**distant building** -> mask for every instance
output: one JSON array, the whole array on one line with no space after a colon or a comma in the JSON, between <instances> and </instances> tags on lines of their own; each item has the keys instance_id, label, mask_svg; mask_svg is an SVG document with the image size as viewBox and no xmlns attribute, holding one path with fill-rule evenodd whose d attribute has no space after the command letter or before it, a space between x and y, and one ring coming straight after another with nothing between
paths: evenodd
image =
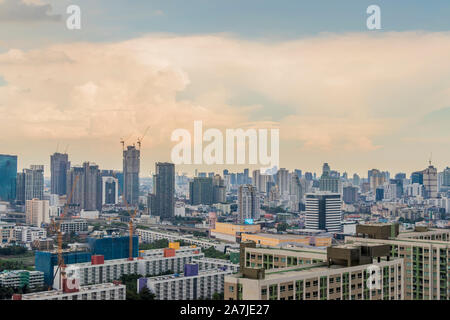
<instances>
[{"instance_id":1,"label":"distant building","mask_svg":"<svg viewBox=\"0 0 450 320\"><path fill-rule=\"evenodd\" d=\"M75 166L70 169L67 174L67 192L70 196L72 192L72 197L70 205L74 206L78 212L82 210L92 211L97 210L101 210L102 198L100 172L97 164L86 162L81 166ZM77 180L75 185L76 178Z\"/></svg>"},{"instance_id":2,"label":"distant building","mask_svg":"<svg viewBox=\"0 0 450 320\"><path fill-rule=\"evenodd\" d=\"M193 181L189 182L189 199L191 205L197 205L202 204L209 205L213 204L214 193L213 184L213 179L204 177L194 177Z\"/></svg>"},{"instance_id":3,"label":"distant building","mask_svg":"<svg viewBox=\"0 0 450 320\"><path fill-rule=\"evenodd\" d=\"M10 202L16 200L16 187L17 165L17 156L13 155L4 155L0 154L0 201L6 201Z\"/></svg>"},{"instance_id":4,"label":"distant building","mask_svg":"<svg viewBox=\"0 0 450 320\"><path fill-rule=\"evenodd\" d=\"M42 288L44 285L44 276L43 272L38 271L18 270L9 271L5 270L5 271L0 272L0 287L7 288L22 288L26 286L30 289Z\"/></svg>"},{"instance_id":5,"label":"distant building","mask_svg":"<svg viewBox=\"0 0 450 320\"><path fill-rule=\"evenodd\" d=\"M139 183L140 161L140 150L135 148L134 146L128 146L126 150L123 151L123 178L124 196L128 205L133 206L138 205L139 201Z\"/></svg>"},{"instance_id":6,"label":"distant building","mask_svg":"<svg viewBox=\"0 0 450 320\"><path fill-rule=\"evenodd\" d=\"M157 162L156 165L156 169L155 180L154 184L155 188L154 192L155 196L155 211L154 215L160 216L162 218L174 218L175 197L175 165L172 163L165 163Z\"/></svg>"},{"instance_id":7,"label":"distant building","mask_svg":"<svg viewBox=\"0 0 450 320\"><path fill-rule=\"evenodd\" d=\"M33 226L40 227L44 223L50 223L50 218L49 201L47 200L32 199L26 201L26 223Z\"/></svg>"},{"instance_id":8,"label":"distant building","mask_svg":"<svg viewBox=\"0 0 450 320\"><path fill-rule=\"evenodd\" d=\"M348 204L352 204L358 201L358 188L353 186L348 186L343 188L343 199L344 203Z\"/></svg>"},{"instance_id":9,"label":"distant building","mask_svg":"<svg viewBox=\"0 0 450 320\"><path fill-rule=\"evenodd\" d=\"M66 180L67 172L70 168L70 163L68 159L68 154L54 153L51 157L50 161L51 173L51 194L64 195L66 194L67 184Z\"/></svg>"},{"instance_id":10,"label":"distant building","mask_svg":"<svg viewBox=\"0 0 450 320\"><path fill-rule=\"evenodd\" d=\"M260 217L260 205L259 196L256 188L251 185L240 185L238 192L238 212L239 214L238 219L238 223L244 223L246 219L251 219L258 220Z\"/></svg>"},{"instance_id":11,"label":"distant building","mask_svg":"<svg viewBox=\"0 0 450 320\"><path fill-rule=\"evenodd\" d=\"M324 230L328 232L342 232L341 198L340 194L325 192L318 193L312 193L306 194L306 219L305 228L307 229Z\"/></svg>"},{"instance_id":12,"label":"distant building","mask_svg":"<svg viewBox=\"0 0 450 320\"><path fill-rule=\"evenodd\" d=\"M119 200L119 184L118 179L110 176L103 176L102 179L102 205L113 205L118 204Z\"/></svg>"}]
</instances>

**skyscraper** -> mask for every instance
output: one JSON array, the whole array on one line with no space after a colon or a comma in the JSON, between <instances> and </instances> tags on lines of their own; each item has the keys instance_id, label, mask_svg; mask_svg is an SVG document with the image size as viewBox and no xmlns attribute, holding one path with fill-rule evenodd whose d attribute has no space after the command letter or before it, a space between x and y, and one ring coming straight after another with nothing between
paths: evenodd
<instances>
[{"instance_id":1,"label":"skyscraper","mask_svg":"<svg viewBox=\"0 0 450 320\"><path fill-rule=\"evenodd\" d=\"M102 200L101 185L101 178L98 165L86 162L81 166L75 166L70 169L67 174L67 187L66 187L68 196L73 192L72 198L70 203L77 211L84 210L88 211L101 209ZM78 179L74 189L73 188L75 180L78 175Z\"/></svg>"},{"instance_id":2,"label":"skyscraper","mask_svg":"<svg viewBox=\"0 0 450 320\"><path fill-rule=\"evenodd\" d=\"M26 200L36 199L43 200L44 182L44 165L31 165L29 169L24 169L23 171L25 175L25 184L24 182L25 190L24 195Z\"/></svg>"},{"instance_id":3,"label":"skyscraper","mask_svg":"<svg viewBox=\"0 0 450 320\"><path fill-rule=\"evenodd\" d=\"M64 195L66 194L67 182L66 183L67 172L70 167L70 163L68 160L68 154L54 153L51 157L51 194Z\"/></svg>"},{"instance_id":4,"label":"skyscraper","mask_svg":"<svg viewBox=\"0 0 450 320\"><path fill-rule=\"evenodd\" d=\"M280 193L280 195L285 195L289 193L289 171L284 168L280 168L277 173L277 183Z\"/></svg>"},{"instance_id":5,"label":"skyscraper","mask_svg":"<svg viewBox=\"0 0 450 320\"><path fill-rule=\"evenodd\" d=\"M260 216L260 204L259 197L257 191L255 187L251 185L240 185L238 192L238 210L239 214L238 219L238 223L243 224L246 219L252 219L257 220Z\"/></svg>"},{"instance_id":6,"label":"skyscraper","mask_svg":"<svg viewBox=\"0 0 450 320\"><path fill-rule=\"evenodd\" d=\"M342 232L341 200L340 194L325 192L318 193L312 193L306 194L306 215L305 226L307 229L324 230L328 232Z\"/></svg>"},{"instance_id":7,"label":"skyscraper","mask_svg":"<svg viewBox=\"0 0 450 320\"><path fill-rule=\"evenodd\" d=\"M436 198L438 190L437 189L437 169L433 166L430 163L429 167L422 171L423 177L423 182L425 194L425 198Z\"/></svg>"},{"instance_id":8,"label":"skyscraper","mask_svg":"<svg viewBox=\"0 0 450 320\"><path fill-rule=\"evenodd\" d=\"M0 154L0 201L14 201L16 198L16 187L17 165L17 156L13 155L4 155Z\"/></svg>"},{"instance_id":9,"label":"skyscraper","mask_svg":"<svg viewBox=\"0 0 450 320\"><path fill-rule=\"evenodd\" d=\"M155 207L156 215L160 216L160 218L174 218L174 212L175 200L174 196L175 192L175 165L172 163L165 163L157 162L156 165L155 184L154 182L155 190Z\"/></svg>"},{"instance_id":10,"label":"skyscraper","mask_svg":"<svg viewBox=\"0 0 450 320\"><path fill-rule=\"evenodd\" d=\"M220 175L218 175L218 174L214 176L213 181L213 203L222 203L226 202L226 189L224 179L222 179Z\"/></svg>"},{"instance_id":11,"label":"skyscraper","mask_svg":"<svg viewBox=\"0 0 450 320\"><path fill-rule=\"evenodd\" d=\"M119 186L118 179L111 176L102 176L102 205L113 205L118 203L118 194Z\"/></svg>"},{"instance_id":12,"label":"skyscraper","mask_svg":"<svg viewBox=\"0 0 450 320\"><path fill-rule=\"evenodd\" d=\"M214 196L213 179L204 177L194 177L193 181L189 182L189 189L190 205L196 205L203 204L208 205L213 204Z\"/></svg>"},{"instance_id":13,"label":"skyscraper","mask_svg":"<svg viewBox=\"0 0 450 320\"><path fill-rule=\"evenodd\" d=\"M139 199L139 183L140 161L140 151L134 146L128 146L126 150L123 151L123 184L124 190L123 195L128 205L133 206L138 205Z\"/></svg>"}]
</instances>

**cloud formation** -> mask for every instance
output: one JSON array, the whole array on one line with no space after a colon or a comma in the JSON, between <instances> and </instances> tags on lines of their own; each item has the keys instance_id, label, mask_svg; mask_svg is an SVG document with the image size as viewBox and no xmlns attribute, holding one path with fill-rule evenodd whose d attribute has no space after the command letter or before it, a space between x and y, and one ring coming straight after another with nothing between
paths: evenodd
<instances>
[{"instance_id":1,"label":"cloud formation","mask_svg":"<svg viewBox=\"0 0 450 320\"><path fill-rule=\"evenodd\" d=\"M39 0L0 0L0 22L24 22L47 21L61 21L61 15L57 14L52 14L52 5L43 3Z\"/></svg>"},{"instance_id":2,"label":"cloud formation","mask_svg":"<svg viewBox=\"0 0 450 320\"><path fill-rule=\"evenodd\" d=\"M26 51L12 49L0 55L0 71L7 84L0 89L0 137L6 145L12 139L37 144L43 141L69 141L81 150L91 144L93 160L110 165L109 159L113 156L120 159L117 150L119 137L138 136L150 125L151 129L143 144L153 160L168 160L172 144L170 140L171 132L178 127L192 130L193 120L202 120L205 127L224 128L254 127L265 128L273 126L280 128L281 141L280 165L290 167L298 166L298 155L309 154L310 159L301 159L307 165L334 157L342 160L347 156L376 155L395 141L401 144L409 126L431 112L448 106L450 101L450 33L419 33L405 33L325 35L284 42L241 40L228 35L208 35L194 36L154 35L117 43L77 43L54 45L41 49ZM152 169L154 164L147 164L147 169ZM415 135L410 130L409 139Z\"/></svg>"}]
</instances>

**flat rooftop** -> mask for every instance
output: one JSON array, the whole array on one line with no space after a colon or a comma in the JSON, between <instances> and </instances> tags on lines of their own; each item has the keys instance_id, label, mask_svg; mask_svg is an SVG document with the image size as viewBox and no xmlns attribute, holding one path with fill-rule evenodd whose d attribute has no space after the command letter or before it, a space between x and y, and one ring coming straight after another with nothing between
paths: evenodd
<instances>
[{"instance_id":1,"label":"flat rooftop","mask_svg":"<svg viewBox=\"0 0 450 320\"><path fill-rule=\"evenodd\" d=\"M97 284L93 285L81 286L79 291L78 292L74 292L74 294L86 292L93 290L98 290L109 289L114 288L120 286L124 286L123 284L119 284L117 285L113 283L104 283L102 284ZM28 299L49 297L55 297L60 295L65 294L62 290L52 290L48 291L44 291L26 294L22 294L22 298L26 297Z\"/></svg>"}]
</instances>

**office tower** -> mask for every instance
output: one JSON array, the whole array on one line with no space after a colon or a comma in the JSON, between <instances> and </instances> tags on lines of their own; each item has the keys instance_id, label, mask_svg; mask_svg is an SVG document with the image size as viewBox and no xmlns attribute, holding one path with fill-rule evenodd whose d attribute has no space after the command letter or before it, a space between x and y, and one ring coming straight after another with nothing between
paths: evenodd
<instances>
[{"instance_id":1,"label":"office tower","mask_svg":"<svg viewBox=\"0 0 450 320\"><path fill-rule=\"evenodd\" d=\"M450 186L450 167L446 167L446 169L444 169L443 174L443 178L442 185L447 187Z\"/></svg>"},{"instance_id":2,"label":"office tower","mask_svg":"<svg viewBox=\"0 0 450 320\"><path fill-rule=\"evenodd\" d=\"M378 201L382 201L384 198L384 190L383 186L380 186L376 188L375 193L375 200Z\"/></svg>"},{"instance_id":3,"label":"office tower","mask_svg":"<svg viewBox=\"0 0 450 320\"><path fill-rule=\"evenodd\" d=\"M213 179L211 178L199 177L195 177L189 184L189 189L190 205L196 205L203 204L208 205L213 204L214 191L213 188Z\"/></svg>"},{"instance_id":4,"label":"office tower","mask_svg":"<svg viewBox=\"0 0 450 320\"><path fill-rule=\"evenodd\" d=\"M228 169L224 169L223 172L223 176L226 177L224 176L229 175L229 170Z\"/></svg>"},{"instance_id":5,"label":"office tower","mask_svg":"<svg viewBox=\"0 0 450 320\"><path fill-rule=\"evenodd\" d=\"M25 203L25 180L26 174L23 172L19 172L17 173L16 182L16 203L20 205L24 205Z\"/></svg>"},{"instance_id":6,"label":"office tower","mask_svg":"<svg viewBox=\"0 0 450 320\"><path fill-rule=\"evenodd\" d=\"M101 192L99 192L99 185L101 185L99 168L98 165L87 162L83 163L85 178L84 177L85 186L85 195L84 197L85 201L83 209L87 211L101 210Z\"/></svg>"},{"instance_id":7,"label":"office tower","mask_svg":"<svg viewBox=\"0 0 450 320\"><path fill-rule=\"evenodd\" d=\"M304 194L305 192L300 182L300 178L295 173L291 175L289 187L289 194L292 198L293 196L293 201L296 202L297 206L297 211L298 209L298 204L303 201Z\"/></svg>"},{"instance_id":8,"label":"office tower","mask_svg":"<svg viewBox=\"0 0 450 320\"><path fill-rule=\"evenodd\" d=\"M8 201L10 202L16 200L16 188L17 166L17 156L13 155L6 155L0 154L0 201Z\"/></svg>"},{"instance_id":9,"label":"office tower","mask_svg":"<svg viewBox=\"0 0 450 320\"><path fill-rule=\"evenodd\" d=\"M295 169L294 172L298 177L299 179L302 178L302 170L298 169Z\"/></svg>"},{"instance_id":10,"label":"office tower","mask_svg":"<svg viewBox=\"0 0 450 320\"><path fill-rule=\"evenodd\" d=\"M252 185L257 188L259 192L263 192L262 191L260 188L260 179L261 175L260 170L254 170L252 173Z\"/></svg>"},{"instance_id":11,"label":"office tower","mask_svg":"<svg viewBox=\"0 0 450 320\"><path fill-rule=\"evenodd\" d=\"M385 175L384 175L377 169L373 169L369 171L369 178L370 188L374 193L376 189L376 188L384 183L385 181L384 179Z\"/></svg>"},{"instance_id":12,"label":"office tower","mask_svg":"<svg viewBox=\"0 0 450 320\"><path fill-rule=\"evenodd\" d=\"M327 191L335 193L339 193L340 191L341 183L339 178L331 176L322 176L319 181L319 187L320 191Z\"/></svg>"},{"instance_id":13,"label":"office tower","mask_svg":"<svg viewBox=\"0 0 450 320\"><path fill-rule=\"evenodd\" d=\"M238 219L238 223L243 224L246 219L252 219L257 220L260 216L260 203L258 193L256 188L251 185L243 185L239 187L238 194L238 212L239 214Z\"/></svg>"},{"instance_id":14,"label":"office tower","mask_svg":"<svg viewBox=\"0 0 450 320\"><path fill-rule=\"evenodd\" d=\"M215 175L213 179L213 203L222 203L226 202L226 190L224 181L221 177L220 175Z\"/></svg>"},{"instance_id":15,"label":"office tower","mask_svg":"<svg viewBox=\"0 0 450 320\"><path fill-rule=\"evenodd\" d=\"M414 184L414 183L423 184L423 173L421 172L413 172L411 175L411 183Z\"/></svg>"},{"instance_id":16,"label":"office tower","mask_svg":"<svg viewBox=\"0 0 450 320\"><path fill-rule=\"evenodd\" d=\"M67 181L66 183L67 172L70 167L70 163L68 160L68 154L54 153L51 157L51 194L64 195L66 194L66 189Z\"/></svg>"},{"instance_id":17,"label":"office tower","mask_svg":"<svg viewBox=\"0 0 450 320\"><path fill-rule=\"evenodd\" d=\"M430 161L430 166L424 170L422 172L423 178L423 182L425 194L424 197L427 198L436 198L437 196L437 169L433 166L432 166Z\"/></svg>"},{"instance_id":18,"label":"office tower","mask_svg":"<svg viewBox=\"0 0 450 320\"><path fill-rule=\"evenodd\" d=\"M289 171L284 168L280 168L277 173L277 183L280 193L281 196L285 195L289 193Z\"/></svg>"},{"instance_id":19,"label":"office tower","mask_svg":"<svg viewBox=\"0 0 450 320\"><path fill-rule=\"evenodd\" d=\"M147 205L148 215L156 215L156 207L155 194L151 193L150 192L147 196Z\"/></svg>"},{"instance_id":20,"label":"office tower","mask_svg":"<svg viewBox=\"0 0 450 320\"><path fill-rule=\"evenodd\" d=\"M311 172L306 172L305 175L305 179L309 181L313 180L313 176Z\"/></svg>"},{"instance_id":21,"label":"office tower","mask_svg":"<svg viewBox=\"0 0 450 320\"><path fill-rule=\"evenodd\" d=\"M246 168L243 173L244 173L244 177L243 184L250 184L249 170L250 169Z\"/></svg>"},{"instance_id":22,"label":"office tower","mask_svg":"<svg viewBox=\"0 0 450 320\"><path fill-rule=\"evenodd\" d=\"M404 179L400 179L395 178L397 179L392 179L391 178L390 183L395 185L396 187L396 191L395 198L400 198L402 197L404 192L403 191L403 187Z\"/></svg>"},{"instance_id":23,"label":"office tower","mask_svg":"<svg viewBox=\"0 0 450 320\"><path fill-rule=\"evenodd\" d=\"M325 192L321 192L317 193L312 193L306 194L306 211L305 228L309 229L322 230L329 232L342 232L341 200L340 194Z\"/></svg>"},{"instance_id":24,"label":"office tower","mask_svg":"<svg viewBox=\"0 0 450 320\"><path fill-rule=\"evenodd\" d=\"M322 176L326 175L326 176L330 175L330 171L331 171L330 167L328 163L324 163L322 169Z\"/></svg>"},{"instance_id":25,"label":"office tower","mask_svg":"<svg viewBox=\"0 0 450 320\"><path fill-rule=\"evenodd\" d=\"M353 176L353 185L357 187L360 185L360 179L359 175L355 173Z\"/></svg>"},{"instance_id":26,"label":"office tower","mask_svg":"<svg viewBox=\"0 0 450 320\"><path fill-rule=\"evenodd\" d=\"M343 188L343 199L344 203L348 204L352 204L358 201L358 188L354 186L347 186Z\"/></svg>"},{"instance_id":27,"label":"office tower","mask_svg":"<svg viewBox=\"0 0 450 320\"><path fill-rule=\"evenodd\" d=\"M37 227L41 227L42 223L50 223L49 208L49 201L47 200L31 199L33 200L26 200L26 223Z\"/></svg>"},{"instance_id":28,"label":"office tower","mask_svg":"<svg viewBox=\"0 0 450 320\"><path fill-rule=\"evenodd\" d=\"M156 163L155 186L155 215L160 216L160 218L168 219L174 217L175 196L175 165L172 163L163 163L159 162Z\"/></svg>"},{"instance_id":29,"label":"office tower","mask_svg":"<svg viewBox=\"0 0 450 320\"><path fill-rule=\"evenodd\" d=\"M119 188L119 186L118 179L110 176L102 176L102 205L111 205L118 204L119 192L118 194Z\"/></svg>"},{"instance_id":30,"label":"office tower","mask_svg":"<svg viewBox=\"0 0 450 320\"><path fill-rule=\"evenodd\" d=\"M44 165L31 165L29 169L24 169L22 177L23 181L24 191L20 190L21 194L23 194L25 200L39 199L43 201L44 181Z\"/></svg>"},{"instance_id":31,"label":"office tower","mask_svg":"<svg viewBox=\"0 0 450 320\"><path fill-rule=\"evenodd\" d=\"M124 189L123 194L124 199L128 205L133 206L137 206L139 202L139 183L140 161L140 151L134 146L128 146L126 150L123 151L123 185Z\"/></svg>"},{"instance_id":32,"label":"office tower","mask_svg":"<svg viewBox=\"0 0 450 320\"><path fill-rule=\"evenodd\" d=\"M268 197L271 193L277 192L277 200L279 197L279 189L278 187L272 179L271 179L266 182L266 192Z\"/></svg>"},{"instance_id":33,"label":"office tower","mask_svg":"<svg viewBox=\"0 0 450 320\"><path fill-rule=\"evenodd\" d=\"M395 175L395 179L404 180L406 179L406 174L404 173L398 173Z\"/></svg>"},{"instance_id":34,"label":"office tower","mask_svg":"<svg viewBox=\"0 0 450 320\"><path fill-rule=\"evenodd\" d=\"M85 210L88 211L101 210L102 199L101 184L101 178L98 166L95 164L86 162L81 166L75 166L70 168L67 174L67 185L66 187L68 198L73 191L72 197L70 205L77 211ZM78 179L74 189L73 188L77 175Z\"/></svg>"}]
</instances>

